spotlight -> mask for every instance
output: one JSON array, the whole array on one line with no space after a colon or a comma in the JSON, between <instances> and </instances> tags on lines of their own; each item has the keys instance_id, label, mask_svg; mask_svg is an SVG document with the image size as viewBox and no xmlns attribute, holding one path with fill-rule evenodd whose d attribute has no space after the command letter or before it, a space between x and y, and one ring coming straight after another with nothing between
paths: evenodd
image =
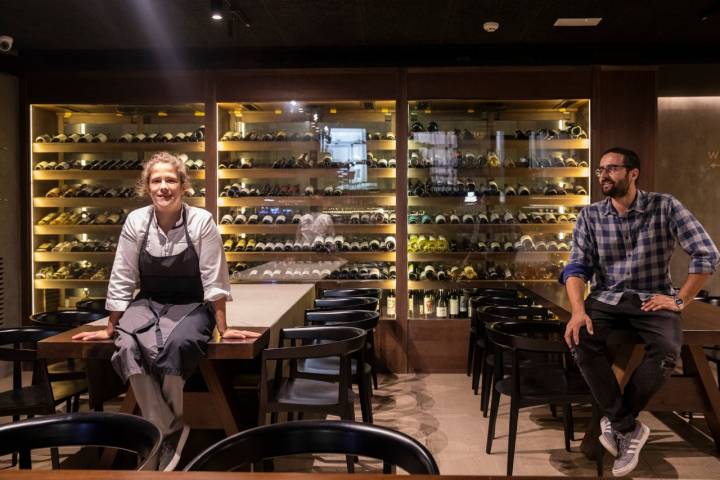
<instances>
[{"instance_id":1,"label":"spotlight","mask_svg":"<svg viewBox=\"0 0 720 480\"><path fill-rule=\"evenodd\" d=\"M211 18L216 21L219 21L223 19L222 10L223 12L223 0L210 0L210 6Z\"/></svg>"}]
</instances>

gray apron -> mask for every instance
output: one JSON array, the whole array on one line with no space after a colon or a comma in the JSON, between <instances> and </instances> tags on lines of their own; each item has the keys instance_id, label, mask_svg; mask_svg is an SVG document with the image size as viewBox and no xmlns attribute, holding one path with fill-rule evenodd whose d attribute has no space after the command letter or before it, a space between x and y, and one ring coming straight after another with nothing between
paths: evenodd
<instances>
[{"instance_id":1,"label":"gray apron","mask_svg":"<svg viewBox=\"0 0 720 480\"><path fill-rule=\"evenodd\" d=\"M139 253L140 291L119 320L115 340L116 351L111 359L114 368L125 382L133 374L179 375L186 379L194 372L201 357L205 355L208 341L216 324L212 304L205 303L198 256L187 230L187 211L183 206L183 226L188 247L180 254L164 257L154 257L146 251L148 236L152 221L153 209L150 209L148 224Z\"/></svg>"}]
</instances>

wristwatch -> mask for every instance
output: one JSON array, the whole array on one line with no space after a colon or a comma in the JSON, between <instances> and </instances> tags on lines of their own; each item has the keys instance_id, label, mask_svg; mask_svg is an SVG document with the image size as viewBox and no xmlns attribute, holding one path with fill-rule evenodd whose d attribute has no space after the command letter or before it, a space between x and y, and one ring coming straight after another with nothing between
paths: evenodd
<instances>
[{"instance_id":1,"label":"wristwatch","mask_svg":"<svg viewBox=\"0 0 720 480\"><path fill-rule=\"evenodd\" d=\"M674 298L675 303L679 310L680 311L682 311L683 310L685 305L683 300L680 298L676 296Z\"/></svg>"}]
</instances>

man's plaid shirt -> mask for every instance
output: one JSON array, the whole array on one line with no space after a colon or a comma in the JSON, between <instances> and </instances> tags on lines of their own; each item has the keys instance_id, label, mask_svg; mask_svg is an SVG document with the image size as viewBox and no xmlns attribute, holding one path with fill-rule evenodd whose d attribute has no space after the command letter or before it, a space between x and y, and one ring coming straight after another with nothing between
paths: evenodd
<instances>
[{"instance_id":1,"label":"man's plaid shirt","mask_svg":"<svg viewBox=\"0 0 720 480\"><path fill-rule=\"evenodd\" d=\"M566 277L577 276L586 281L592 280L590 297L609 304L617 304L624 292L635 292L644 300L655 294L674 295L674 291L669 272L669 262L677 241L690 256L689 273L714 273L720 259L720 253L699 221L672 195L637 190L638 195L625 216L620 216L612 206L610 198L587 206L579 213L574 230L570 260L563 272L560 282L565 283Z\"/></svg>"}]
</instances>

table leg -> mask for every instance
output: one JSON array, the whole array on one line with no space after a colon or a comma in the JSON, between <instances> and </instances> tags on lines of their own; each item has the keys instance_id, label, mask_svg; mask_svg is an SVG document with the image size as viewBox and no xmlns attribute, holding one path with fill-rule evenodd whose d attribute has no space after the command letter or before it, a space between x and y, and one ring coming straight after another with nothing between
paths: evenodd
<instances>
[{"instance_id":1,"label":"table leg","mask_svg":"<svg viewBox=\"0 0 720 480\"><path fill-rule=\"evenodd\" d=\"M720 453L720 391L715 383L709 364L702 346L698 345L687 346L692 366L695 371L705 397L707 407L704 413L705 418L715 443L716 450Z\"/></svg>"},{"instance_id":2,"label":"table leg","mask_svg":"<svg viewBox=\"0 0 720 480\"><path fill-rule=\"evenodd\" d=\"M241 415L234 400L234 393L232 383L232 379L221 367L218 361L203 359L200 362L200 368L212 399L215 411L227 435L232 435L239 432L242 424Z\"/></svg>"}]
</instances>

